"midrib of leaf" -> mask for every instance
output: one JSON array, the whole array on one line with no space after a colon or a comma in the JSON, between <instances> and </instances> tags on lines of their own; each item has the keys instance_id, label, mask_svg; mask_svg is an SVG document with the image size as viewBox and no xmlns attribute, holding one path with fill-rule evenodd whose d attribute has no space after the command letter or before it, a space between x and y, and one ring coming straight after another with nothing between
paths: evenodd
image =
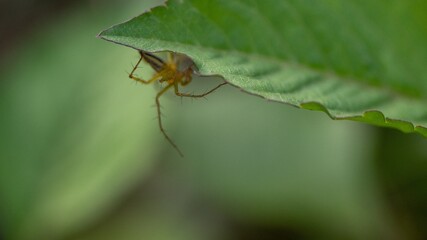
<instances>
[{"instance_id":1,"label":"midrib of leaf","mask_svg":"<svg viewBox=\"0 0 427 240\"><path fill-rule=\"evenodd\" d=\"M232 84L241 88L245 91L272 100L287 103L299 107L324 111L335 119L350 119L369 122L374 124L399 128L406 132L417 131L425 135L427 111L422 105L422 98L371 79L362 78L356 74L339 71L330 64L326 57L322 54L323 60L326 64L320 67L294 59L292 51L283 54L281 50L274 53L274 46L267 51L252 47L246 51L242 46L236 45L223 29L220 24L192 4L187 2L191 8L184 11L196 11L198 15L210 24L209 28L214 28L216 32L223 33L218 36L228 44L223 48L198 42L198 35L182 21L179 14L172 10L168 12L176 19L181 22L177 32L176 26L163 26L168 33L163 32L155 38L147 38L139 35L138 38L122 36L113 33L110 37L105 31L102 35L104 39L138 49L152 52L170 50L185 53L195 61L203 75L221 75ZM294 91L286 92L275 86L279 81L268 76L278 72L286 75L289 71L304 72L309 81L305 82L300 79L299 83L308 84L294 87ZM274 42L280 42L274 30L274 25L268 23L262 13L258 11L249 11L257 17L253 20L263 24L275 38ZM338 97L338 100L350 102L355 99L359 104L338 105L328 98L328 91L333 95L343 94L347 92L347 96ZM370 92L374 98L367 101L362 101L356 90ZM176 37L180 30L191 36L186 42ZM151 18L164 25L165 21L155 14L155 9L153 13L149 13ZM323 54L323 47L321 43L316 43L317 47L309 49ZM409 108L416 109L406 114L402 109L402 103L407 103ZM323 37L316 37L316 31L306 27L305 31L313 35L313 39L319 38L324 39ZM366 41L369 45L361 46L369 49L373 48L370 41ZM242 4L242 1L234 1L230 4ZM262 68L266 63L270 63L270 68ZM319 90L321 85L324 92L315 93ZM312 99L304 99L304 96L313 96ZM282 83L286 83L286 79L282 79ZM359 34L361 38L363 38L363 34ZM368 97L368 93L363 93Z\"/></svg>"}]
</instances>

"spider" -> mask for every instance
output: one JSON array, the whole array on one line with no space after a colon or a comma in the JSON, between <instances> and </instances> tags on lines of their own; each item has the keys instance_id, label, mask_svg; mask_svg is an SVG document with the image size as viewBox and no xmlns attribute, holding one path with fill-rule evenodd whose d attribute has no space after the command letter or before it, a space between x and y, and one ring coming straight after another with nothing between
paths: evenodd
<instances>
[{"instance_id":1,"label":"spider","mask_svg":"<svg viewBox=\"0 0 427 240\"><path fill-rule=\"evenodd\" d=\"M184 156L180 149L168 135L165 130L162 123L160 103L159 98L166 92L173 87L176 95L181 97L202 98L218 89L220 87L227 84L227 82L223 82L214 88L202 94L195 95L193 94L183 93L179 91L179 85L184 86L188 85L192 80L192 75L195 71L195 65L189 58L182 55L169 52L168 57L166 62L160 58L150 53L143 51L139 51L140 58L129 75L129 77L137 82L144 84L149 84L157 81L161 83L165 82L167 85L158 92L155 98L158 118L158 123L160 130L166 139L178 153L182 157ZM149 79L145 80L134 75L134 74L142 60L148 63L156 73Z\"/></svg>"}]
</instances>

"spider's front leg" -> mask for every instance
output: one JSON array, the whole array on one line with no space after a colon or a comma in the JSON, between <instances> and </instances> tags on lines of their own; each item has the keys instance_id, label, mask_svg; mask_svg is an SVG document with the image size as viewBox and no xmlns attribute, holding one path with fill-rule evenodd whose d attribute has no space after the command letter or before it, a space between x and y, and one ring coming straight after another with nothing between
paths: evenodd
<instances>
[{"instance_id":1,"label":"spider's front leg","mask_svg":"<svg viewBox=\"0 0 427 240\"><path fill-rule=\"evenodd\" d=\"M133 69L129 75L129 79L130 78L140 83L145 84L149 84L157 80L160 80L162 77L163 76L159 73L154 74L153 77L148 80L145 80L134 75L134 73L137 69L143 58L142 54L139 60L135 66L134 65Z\"/></svg>"}]
</instances>

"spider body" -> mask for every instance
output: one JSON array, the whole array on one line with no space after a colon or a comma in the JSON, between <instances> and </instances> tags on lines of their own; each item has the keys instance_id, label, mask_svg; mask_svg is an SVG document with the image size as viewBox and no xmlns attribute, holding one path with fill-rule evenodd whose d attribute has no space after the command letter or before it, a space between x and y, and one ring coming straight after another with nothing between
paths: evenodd
<instances>
[{"instance_id":1,"label":"spider body","mask_svg":"<svg viewBox=\"0 0 427 240\"><path fill-rule=\"evenodd\" d=\"M142 84L149 84L158 81L161 83L165 82L167 85L157 93L155 100L156 102L157 111L159 128L167 140L183 158L183 155L179 148L167 134L162 124L160 103L159 98L168 90L173 87L176 95L182 97L186 97L199 98L204 97L227 83L225 82L220 84L211 90L202 94L197 95L185 93L181 93L179 90L179 86L187 86L192 80L192 75L194 72L195 65L189 58L182 55L175 55L172 53L168 53L168 58L166 62L160 58L150 53L139 50L140 58L128 77ZM135 72L142 60L148 63L156 73L149 79L145 80L134 75Z\"/></svg>"}]
</instances>

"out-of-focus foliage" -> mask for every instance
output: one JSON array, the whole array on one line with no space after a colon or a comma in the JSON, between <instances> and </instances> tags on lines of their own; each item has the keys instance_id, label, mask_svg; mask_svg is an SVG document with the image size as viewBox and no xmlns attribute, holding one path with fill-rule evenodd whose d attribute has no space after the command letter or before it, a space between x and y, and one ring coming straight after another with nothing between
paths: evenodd
<instances>
[{"instance_id":1,"label":"out-of-focus foliage","mask_svg":"<svg viewBox=\"0 0 427 240\"><path fill-rule=\"evenodd\" d=\"M381 207L381 199L375 197L377 188L370 171L375 136L360 124L344 122L332 123L324 116L317 117L316 113L301 112L296 109L283 109L283 105L276 103L269 103L242 93L237 94L235 90L231 89L209 97L209 103L198 102L189 107L184 105L183 123L177 135L181 137L178 141L185 142L189 158L184 159L180 165L195 184L209 199L213 199L235 217L251 222L266 223L278 226L288 223L292 226L311 231L327 231L343 237L368 238L380 233L383 228L390 227L390 222L384 216L384 211ZM210 79L199 79L205 81Z\"/></svg>"},{"instance_id":2,"label":"out-of-focus foliage","mask_svg":"<svg viewBox=\"0 0 427 240\"><path fill-rule=\"evenodd\" d=\"M204 240L225 239L423 239L427 234L425 230L426 169L425 140L421 137L386 131L352 122L330 121L326 116L287 107L245 94L230 86L221 89L204 100L179 99L171 94L161 99L166 129L184 151L186 158L181 159L164 139L158 128L153 103L157 87L138 85L128 79L126 73L138 59L137 52L103 42L95 38L98 30L144 11L153 1L122 1L114 3L92 1L55 16L47 27L37 29L23 40L26 44L9 51L8 59L0 67L0 235L6 240L71 239L89 240L102 239ZM191 85L182 90L190 92L202 92L217 84L221 78L195 78ZM148 77L152 73L144 65L138 74Z\"/></svg>"},{"instance_id":3,"label":"out-of-focus foliage","mask_svg":"<svg viewBox=\"0 0 427 240\"><path fill-rule=\"evenodd\" d=\"M153 95L148 92L144 95L129 81L123 81L124 71L129 65L133 53L110 48L105 44L101 44L95 37L98 28L106 23L105 12L112 13L113 6L76 11L33 36L8 65L2 66L0 95L1 125L0 178L1 220L7 237L19 239L53 239L80 229L95 218L100 217L106 209L111 208L120 196L132 186L132 182L143 179L152 162L156 153L158 137L157 129L150 126L152 115L147 113L149 109L141 107L141 103L151 102ZM139 4L143 10L148 4ZM118 62L117 59L125 59L129 61Z\"/></svg>"},{"instance_id":4,"label":"out-of-focus foliage","mask_svg":"<svg viewBox=\"0 0 427 240\"><path fill-rule=\"evenodd\" d=\"M326 0L311 1L301 0L233 0L169 0L167 5L101 32L101 37L110 41L146 51L158 51L167 50L184 53L194 59L202 74L223 76L226 80L248 92L272 100L286 103L302 108L327 112L332 118L356 120L382 126L394 127L405 132L418 132L427 137L427 78L424 73L427 60L427 30L425 26L427 21L427 2L415 0L377 0L349 0L337 2Z\"/></svg>"},{"instance_id":5,"label":"out-of-focus foliage","mask_svg":"<svg viewBox=\"0 0 427 240\"><path fill-rule=\"evenodd\" d=\"M380 144L377 150L377 167L380 174L383 178L383 186L389 203L395 210L398 216L397 218L399 226L404 226L413 234L419 234L418 239L426 238L427 234L425 226L427 226L427 193L427 142L422 137L402 135L391 131L385 131L380 137Z\"/></svg>"}]
</instances>

